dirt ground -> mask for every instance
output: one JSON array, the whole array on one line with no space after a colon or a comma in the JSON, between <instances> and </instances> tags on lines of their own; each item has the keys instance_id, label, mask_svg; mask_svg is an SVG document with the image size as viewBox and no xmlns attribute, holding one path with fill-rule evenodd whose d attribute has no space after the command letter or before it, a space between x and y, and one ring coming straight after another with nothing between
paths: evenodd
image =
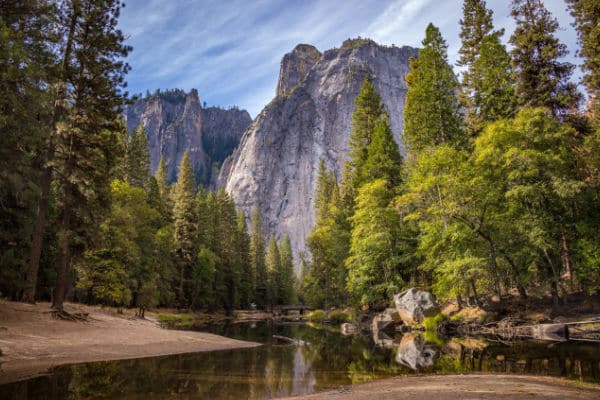
<instances>
[{"instance_id":1,"label":"dirt ground","mask_svg":"<svg viewBox=\"0 0 600 400\"><path fill-rule=\"evenodd\" d=\"M555 378L545 377L506 375L424 375L416 376L400 377L376 381L309 395L297 396L288 399L303 400L316 400L320 399L329 400L341 399L356 400L372 400L376 399L395 400L480 400L536 399L543 400L600 399L600 387L590 385L580 386L571 382Z\"/></svg>"},{"instance_id":2,"label":"dirt ground","mask_svg":"<svg viewBox=\"0 0 600 400\"><path fill-rule=\"evenodd\" d=\"M33 305L15 302L0 301L0 349L3 353L0 357L0 384L21 380L45 373L51 367L63 364L108 360L137 358L194 352L208 351L258 346L259 344L231 339L207 333L169 330L160 328L153 314L146 314L146 320L136 318L131 314L118 314L113 310L74 304L65 304L65 310L72 313L77 312L89 313L89 322L74 322L55 319L51 316L49 303L40 303Z\"/></svg>"}]
</instances>

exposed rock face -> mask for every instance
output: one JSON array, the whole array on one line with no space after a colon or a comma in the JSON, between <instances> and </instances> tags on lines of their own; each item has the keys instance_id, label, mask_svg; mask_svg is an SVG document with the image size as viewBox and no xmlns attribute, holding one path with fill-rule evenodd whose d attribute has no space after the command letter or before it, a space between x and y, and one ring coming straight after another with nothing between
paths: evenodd
<instances>
[{"instance_id":1,"label":"exposed rock face","mask_svg":"<svg viewBox=\"0 0 600 400\"><path fill-rule=\"evenodd\" d=\"M411 288L394 296L394 300L397 311L404 322L408 324L415 324L422 323L425 317L431 317L436 315L439 311L434 297L431 293Z\"/></svg>"},{"instance_id":2,"label":"exposed rock face","mask_svg":"<svg viewBox=\"0 0 600 400\"><path fill-rule=\"evenodd\" d=\"M339 179L349 151L348 144L355 98L366 75L369 74L387 109L395 139L400 146L403 124L402 115L406 91L405 76L409 69L408 59L417 56L417 49L406 47L385 47L368 40L345 41L342 48L325 51L315 63L317 52L314 47L301 45L283 58L276 99L266 106L245 133L240 145L223 166L219 178L219 184L232 194L237 204L249 214L254 205L259 205L268 234L273 233L279 238L289 233L295 254L305 251L305 241L315 222L313 199L319 161L323 158L328 168L333 169Z\"/></svg>"},{"instance_id":3,"label":"exposed rock face","mask_svg":"<svg viewBox=\"0 0 600 400\"><path fill-rule=\"evenodd\" d=\"M372 325L372 331L374 332L378 331L393 330L396 324L402 324L402 320L397 310L393 308L387 308L384 312L378 314L373 318Z\"/></svg>"},{"instance_id":4,"label":"exposed rock face","mask_svg":"<svg viewBox=\"0 0 600 400\"><path fill-rule=\"evenodd\" d=\"M252 121L247 111L234 108L226 110L214 107L202 109L196 88L188 93L181 90L169 90L139 100L127 108L126 114L128 131L135 130L140 124L144 125L148 138L151 172L154 173L162 155L165 159L169 180L176 180L179 163L185 151L189 149L194 172L198 180L207 184L212 174L212 164L216 163L218 167L237 145L244 131Z\"/></svg>"},{"instance_id":5,"label":"exposed rock face","mask_svg":"<svg viewBox=\"0 0 600 400\"><path fill-rule=\"evenodd\" d=\"M321 58L321 53L313 46L305 44L299 44L289 53L284 56L281 62L280 73L276 93L277 96L284 96L290 93L292 89L296 87L308 74L310 70L317 62Z\"/></svg>"}]
</instances>

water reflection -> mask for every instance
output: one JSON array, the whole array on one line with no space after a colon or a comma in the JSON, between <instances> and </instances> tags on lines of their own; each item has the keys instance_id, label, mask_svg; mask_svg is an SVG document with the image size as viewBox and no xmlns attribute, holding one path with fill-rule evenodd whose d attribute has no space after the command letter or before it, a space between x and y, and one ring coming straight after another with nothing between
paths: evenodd
<instances>
[{"instance_id":1,"label":"water reflection","mask_svg":"<svg viewBox=\"0 0 600 400\"><path fill-rule=\"evenodd\" d=\"M323 389L395 375L415 373L445 373L479 371L486 372L525 373L562 376L600 383L600 346L593 344L567 344L549 345L545 343L525 342L512 346L469 339L453 339L445 342L438 339L413 334L401 336L386 335L375 340L361 335L346 337L332 331L301 325L281 325L257 324L214 327L211 331L231 337L262 342L266 345L258 348L151 358L136 360L91 363L55 368L50 375L0 387L0 399L83 399L90 398L151 400L156 399L260 399L308 393ZM310 342L308 346L280 346L272 338L273 333Z\"/></svg>"},{"instance_id":2,"label":"water reflection","mask_svg":"<svg viewBox=\"0 0 600 400\"><path fill-rule=\"evenodd\" d=\"M416 371L420 369L433 366L438 357L439 351L435 345L426 343L426 342L422 335L409 333L403 336L398 346L395 359L398 363L408 367Z\"/></svg>"}]
</instances>

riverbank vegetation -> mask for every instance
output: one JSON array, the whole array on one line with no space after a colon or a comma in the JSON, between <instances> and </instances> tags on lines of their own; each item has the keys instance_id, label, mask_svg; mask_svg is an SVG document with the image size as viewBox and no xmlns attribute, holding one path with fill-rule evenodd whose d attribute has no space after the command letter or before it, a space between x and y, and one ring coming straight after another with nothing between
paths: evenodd
<instances>
[{"instance_id":1,"label":"riverbank vegetation","mask_svg":"<svg viewBox=\"0 0 600 400\"><path fill-rule=\"evenodd\" d=\"M522 305L533 294L549 293L554 308L568 303L570 294L577 291L591 296L600 290L600 198L598 145L600 141L599 31L600 5L591 1L568 1L578 31L587 101L582 104L582 95L570 80L574 65L562 61L567 49L555 36L558 24L541 1L513 1L512 12L517 27L510 37L510 51L500 40L504 32L493 29L492 13L481 0L465 0L461 23L460 80L455 74L447 56L447 44L436 26L429 24L417 59L412 59L406 80L408 89L404 113L404 158L397 150L389 128L388 117L369 77L365 79L355 104L350 158L340 180L321 164L315 197L316 225L307 242L312 258L304 263L302 289L304 302L322 308L347 305L376 307L391 300L391 295L409 286L432 290L443 300L455 298L459 307L466 303L480 305L484 298L502 300L517 292Z\"/></svg>"}]
</instances>

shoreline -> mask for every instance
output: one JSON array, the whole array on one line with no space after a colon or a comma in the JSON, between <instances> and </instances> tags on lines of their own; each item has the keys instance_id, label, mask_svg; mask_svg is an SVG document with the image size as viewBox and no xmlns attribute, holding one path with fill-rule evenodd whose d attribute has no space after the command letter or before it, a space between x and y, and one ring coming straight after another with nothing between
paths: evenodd
<instances>
[{"instance_id":1,"label":"shoreline","mask_svg":"<svg viewBox=\"0 0 600 400\"><path fill-rule=\"evenodd\" d=\"M336 399L359 400L383 399L390 400L428 400L433 399L456 400L495 400L518 399L556 400L587 399L600 398L600 386L554 377L527 375L516 375L485 373L432 375L426 374L393 377L321 391L315 393L282 398L281 400L331 400Z\"/></svg>"},{"instance_id":2,"label":"shoreline","mask_svg":"<svg viewBox=\"0 0 600 400\"><path fill-rule=\"evenodd\" d=\"M0 349L3 353L0 357L0 384L6 384L20 381L47 374L51 368L62 365L101 361L122 360L231 349L255 347L262 344L232 339L202 332L171 330L161 328L152 313L147 313L146 319L140 319L128 314L116 314L109 309L70 303L65 304L65 310L72 313L77 312L89 313L88 321L82 322L65 321L53 318L50 313L50 303L27 304L16 302L0 301Z\"/></svg>"}]
</instances>

